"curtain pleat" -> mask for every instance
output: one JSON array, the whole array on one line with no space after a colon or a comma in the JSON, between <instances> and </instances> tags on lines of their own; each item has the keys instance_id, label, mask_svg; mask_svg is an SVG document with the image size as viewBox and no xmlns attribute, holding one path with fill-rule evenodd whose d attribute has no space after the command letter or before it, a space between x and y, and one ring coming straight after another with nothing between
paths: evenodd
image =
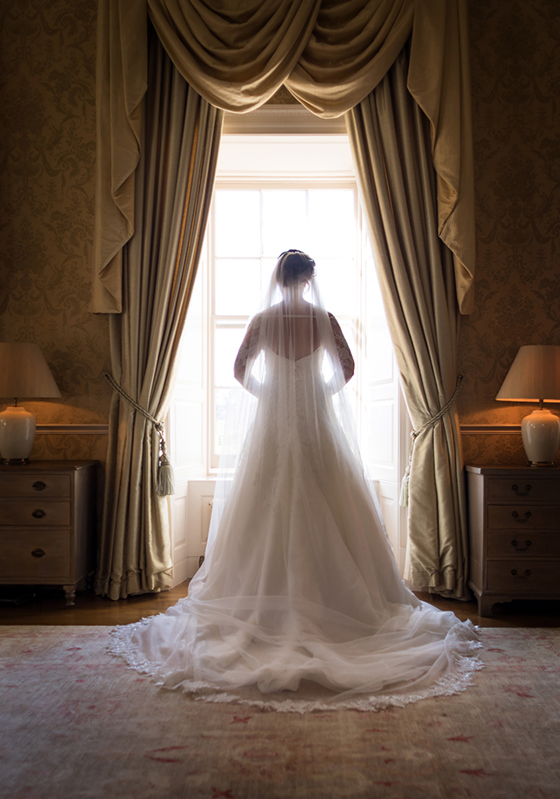
<instances>
[{"instance_id":1,"label":"curtain pleat","mask_svg":"<svg viewBox=\"0 0 560 799\"><path fill-rule=\"evenodd\" d=\"M407 401L416 430L438 414L452 395L456 377L455 353L459 313L472 311L475 244L466 0L248 0L99 0L96 214L92 310L110 313L112 373L123 389L156 418L162 419L167 408L176 352L187 309L210 202L221 124L220 108L243 113L262 104L284 82L303 105L322 117L346 113L364 202L378 253L381 283ZM159 444L152 426L116 393L112 401L103 532L96 589L114 598L170 585L170 554L165 502L153 491ZM414 451L410 490L411 577L413 584L461 597L466 591L466 549L460 442L454 411L419 436ZM149 76L147 48L148 10L167 55L152 40ZM411 55L391 67L409 37ZM142 99L149 79L149 97Z\"/></svg>"},{"instance_id":2,"label":"curtain pleat","mask_svg":"<svg viewBox=\"0 0 560 799\"><path fill-rule=\"evenodd\" d=\"M321 4L321 0L251 0L228 2L169 0L148 0L150 16L161 40L180 72L196 90L210 102L225 110L245 113L260 107L282 85L294 67L309 39Z\"/></svg>"},{"instance_id":3,"label":"curtain pleat","mask_svg":"<svg viewBox=\"0 0 560 799\"><path fill-rule=\"evenodd\" d=\"M286 86L302 105L319 117L327 118L338 117L353 107L371 92L390 68L411 34L416 4L410 0L345 0L341 2L322 2L313 31L300 58L286 81Z\"/></svg>"},{"instance_id":4,"label":"curtain pleat","mask_svg":"<svg viewBox=\"0 0 560 799\"><path fill-rule=\"evenodd\" d=\"M437 415L453 396L457 379L457 342L459 319L452 254L438 236L436 177L432 161L429 122L407 89L408 53L406 48L377 88L345 117L355 161L362 201L369 224L388 322L401 376L403 389L414 429L419 430ZM459 425L453 409L418 436L414 447L410 480L408 528L409 536L410 582L414 586L457 598L465 598L467 594L467 549L465 505Z\"/></svg>"},{"instance_id":5,"label":"curtain pleat","mask_svg":"<svg viewBox=\"0 0 560 799\"><path fill-rule=\"evenodd\" d=\"M123 313L110 316L111 365L114 379L131 398L155 418L163 420L168 407L173 380L173 372L205 232L213 188L223 113L202 99L177 72L154 32L150 32L148 89L143 104L141 154L136 176L134 233L123 251ZM111 405L103 525L95 586L96 592L117 599L132 594L169 588L171 583L171 552L167 500L156 494L159 441L155 427L122 396L115 392Z\"/></svg>"},{"instance_id":6,"label":"curtain pleat","mask_svg":"<svg viewBox=\"0 0 560 799\"><path fill-rule=\"evenodd\" d=\"M133 232L134 169L139 156L138 135L138 106L146 73L145 42L148 11L159 36L178 70L205 100L226 111L244 114L262 105L283 83L308 110L321 117L339 117L364 99L378 85L408 40L412 41L408 78L409 90L429 119L433 162L438 175L438 233L453 252L457 295L462 314L472 312L475 257L474 230L474 196L470 102L467 0L286 0L124 0L99 0L98 77L98 160L96 222L93 269L93 311L118 314L122 306L119 251Z\"/></svg>"}]
</instances>

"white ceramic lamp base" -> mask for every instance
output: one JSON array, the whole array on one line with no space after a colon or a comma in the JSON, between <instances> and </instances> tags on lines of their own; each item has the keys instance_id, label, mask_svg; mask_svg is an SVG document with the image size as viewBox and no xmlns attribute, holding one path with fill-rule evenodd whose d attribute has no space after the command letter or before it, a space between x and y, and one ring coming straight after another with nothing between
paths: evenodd
<instances>
[{"instance_id":1,"label":"white ceramic lamp base","mask_svg":"<svg viewBox=\"0 0 560 799\"><path fill-rule=\"evenodd\" d=\"M20 406L8 406L0 415L0 455L4 460L14 462L26 462L30 453L34 440L36 424L35 416Z\"/></svg>"},{"instance_id":2,"label":"white ceramic lamp base","mask_svg":"<svg viewBox=\"0 0 560 799\"><path fill-rule=\"evenodd\" d=\"M530 465L553 466L557 456L560 443L560 419L546 409L536 409L522 420L522 439Z\"/></svg>"}]
</instances>

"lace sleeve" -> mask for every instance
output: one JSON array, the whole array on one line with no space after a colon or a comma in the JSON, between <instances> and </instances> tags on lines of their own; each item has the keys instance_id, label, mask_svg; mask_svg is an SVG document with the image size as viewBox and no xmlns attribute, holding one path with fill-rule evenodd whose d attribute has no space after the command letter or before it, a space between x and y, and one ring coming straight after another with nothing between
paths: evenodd
<instances>
[{"instance_id":1,"label":"lace sleeve","mask_svg":"<svg viewBox=\"0 0 560 799\"><path fill-rule=\"evenodd\" d=\"M234 369L234 376L249 392L258 397L260 385L256 379L250 374L252 363L258 354L260 323L260 317L258 314L250 323L235 360Z\"/></svg>"},{"instance_id":2,"label":"lace sleeve","mask_svg":"<svg viewBox=\"0 0 560 799\"><path fill-rule=\"evenodd\" d=\"M354 373L355 363L350 349L339 324L333 314L329 313L329 317L336 347L338 356L341 364L346 383L351 379Z\"/></svg>"}]
</instances>

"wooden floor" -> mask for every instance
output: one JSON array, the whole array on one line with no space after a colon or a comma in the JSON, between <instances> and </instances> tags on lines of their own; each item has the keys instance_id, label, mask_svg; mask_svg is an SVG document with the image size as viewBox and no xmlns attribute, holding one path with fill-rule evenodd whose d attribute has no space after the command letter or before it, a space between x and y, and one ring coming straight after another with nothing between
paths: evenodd
<instances>
[{"instance_id":1,"label":"wooden floor","mask_svg":"<svg viewBox=\"0 0 560 799\"><path fill-rule=\"evenodd\" d=\"M111 626L135 622L144 617L161 613L187 594L188 583L184 583L169 591L138 596L116 601L96 596L91 592L77 592L75 607L66 608L62 590L46 588L31 589L36 596L18 607L5 602L14 593L13 587L0 586L0 625L92 625ZM420 598L443 610L453 611L461 621L468 619L482 627L560 627L560 602L518 601L494 606L494 615L491 619L478 617L476 602L458 602L427 594L417 594ZM29 589L20 589L20 595L25 591L29 594Z\"/></svg>"}]
</instances>

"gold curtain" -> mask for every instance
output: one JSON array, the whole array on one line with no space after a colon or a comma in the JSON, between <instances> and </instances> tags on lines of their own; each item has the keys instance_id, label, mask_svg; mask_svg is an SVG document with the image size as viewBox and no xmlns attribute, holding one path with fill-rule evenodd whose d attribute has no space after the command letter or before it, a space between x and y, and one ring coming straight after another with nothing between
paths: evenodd
<instances>
[{"instance_id":1,"label":"gold curtain","mask_svg":"<svg viewBox=\"0 0 560 799\"><path fill-rule=\"evenodd\" d=\"M100 0L98 54L98 173L93 285L93 311L117 314L122 308L120 251L134 229L134 172L139 156L139 108L146 81L146 21L148 13L176 68L204 99L223 110L245 113L263 104L284 82L300 102L322 117L341 116L370 94L387 72L408 39L412 40L407 88L430 120L432 158L437 174L438 232L453 253L458 305L462 313L471 312L474 268L474 203L466 15L466 0L246 0Z\"/></svg>"},{"instance_id":2,"label":"gold curtain","mask_svg":"<svg viewBox=\"0 0 560 799\"><path fill-rule=\"evenodd\" d=\"M354 151L361 154L361 191L371 199L376 192L369 182L380 162L374 145L365 133L360 144L358 128L367 129L375 115L370 99L409 40L411 52L405 78L411 106L424 112L430 168L423 176L434 189L435 205L425 233L412 205L409 233L400 231L400 212L385 217L389 231L378 230L382 259L399 252L395 240L405 249L395 271L390 303L408 305L394 314L392 330L397 350L405 342L414 349L417 336L406 329L414 313L421 316L417 329L434 334L426 343L431 369L424 364L425 354L398 353L405 382L414 423L417 427L444 406L453 388L457 314L472 311L475 250L473 172L466 0L246 0L99 0L97 172L92 310L112 314L113 373L123 388L155 417L164 418L177 342L187 305L212 188L221 116L216 108L243 114L261 105L284 83L297 99L318 116L334 117L349 113L356 128ZM169 551L162 504L153 491L157 439L153 430L118 397L113 398L104 529L97 589L112 596L164 587L169 584ZM427 536L414 538L420 582L459 596L464 584L464 507L457 471L460 460L457 421L450 414L416 444L411 485L411 516ZM157 202L147 210L151 186L145 182L154 166L142 160L153 143L144 128L148 77L148 13L169 57L185 81L186 114L184 136L189 148L179 156L181 194L164 206L165 236L155 223ZM174 213L182 218L181 196L188 210L190 233L183 239L171 238L166 262L158 244L166 244ZM442 270L437 292L423 271L426 248L435 259L430 268ZM402 150L405 180L412 180L415 167ZM406 249L412 241L419 249L414 258ZM456 537L452 537L449 519L456 519ZM382 191L385 174L376 176ZM400 278L410 268L406 285ZM445 528L445 541L437 542Z\"/></svg>"},{"instance_id":3,"label":"gold curtain","mask_svg":"<svg viewBox=\"0 0 560 799\"><path fill-rule=\"evenodd\" d=\"M223 113L202 99L177 72L154 32L150 38L149 85L142 105L141 134L141 155L135 177L134 232L122 256L122 313L110 316L111 369L114 379L132 400L159 420L164 419L169 403L175 362L201 250L211 200ZM169 588L171 584L171 558L167 499L156 494L154 482L157 474L159 439L153 425L122 396L115 392L111 407L103 524L95 586L96 592L117 600L130 594Z\"/></svg>"},{"instance_id":4,"label":"gold curtain","mask_svg":"<svg viewBox=\"0 0 560 799\"><path fill-rule=\"evenodd\" d=\"M463 599L467 596L467 550L465 500L459 425L454 409L437 418L454 394L457 378L457 341L459 316L451 251L437 235L436 175L432 162L428 120L407 90L408 54L405 49L375 91L348 114L346 119L358 177L362 204L368 218L385 308L402 380L402 386L415 431L421 431L415 441L410 475L408 527L410 582L416 587Z\"/></svg>"}]
</instances>

